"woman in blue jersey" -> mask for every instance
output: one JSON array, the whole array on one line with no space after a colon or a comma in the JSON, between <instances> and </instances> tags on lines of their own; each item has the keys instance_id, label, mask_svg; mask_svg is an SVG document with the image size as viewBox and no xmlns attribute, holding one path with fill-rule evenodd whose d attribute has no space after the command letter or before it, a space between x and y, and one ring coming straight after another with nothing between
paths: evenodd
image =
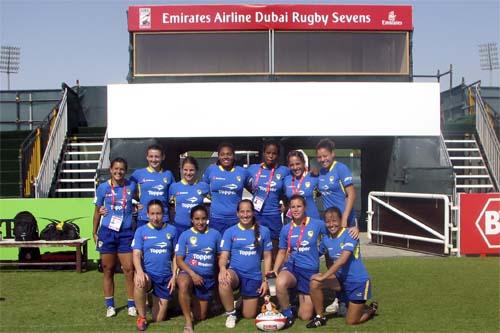
<instances>
[{"instance_id":1,"label":"woman in blue jersey","mask_svg":"<svg viewBox=\"0 0 500 333\"><path fill-rule=\"evenodd\" d=\"M267 292L268 286L261 268L261 259L264 258L264 272L269 272L271 268L271 255L272 245L269 229L256 223L254 215L254 207L251 200L245 199L238 204L237 212L239 223L227 229L222 238L220 248L221 254L219 260L219 294L227 316L225 324L227 328L234 328L237 320L234 304L233 290L238 288L243 299L242 314L243 318L255 318L257 312L258 298Z\"/></svg>"},{"instance_id":2,"label":"woman in blue jersey","mask_svg":"<svg viewBox=\"0 0 500 333\"><path fill-rule=\"evenodd\" d=\"M299 302L298 317L302 320L309 320L313 314L313 305L309 293L309 285L311 276L319 272L319 254L318 243L320 236L326 234L326 229L322 220L316 219L306 216L306 200L300 194L295 194L290 199L290 208L292 219L291 223L284 226L280 234L279 251L274 266L274 272L280 272L277 275L276 286L277 296L283 315L288 318L288 325L291 325L294 319L294 312L290 303L289 290L294 289L298 292Z\"/></svg>"},{"instance_id":3,"label":"woman in blue jersey","mask_svg":"<svg viewBox=\"0 0 500 333\"><path fill-rule=\"evenodd\" d=\"M191 208L203 203L203 199L208 195L208 184L197 181L196 175L198 168L198 164L195 158L188 156L182 161L181 168L182 177L181 181L175 183L170 186L169 193L170 201L174 203L175 210L174 225L176 227L178 235L191 228L191 219L190 214Z\"/></svg>"},{"instance_id":4,"label":"woman in blue jersey","mask_svg":"<svg viewBox=\"0 0 500 333\"><path fill-rule=\"evenodd\" d=\"M309 328L315 328L326 324L326 319L323 314L323 288L330 288L338 291L342 290L342 299L348 303L348 308L346 316L346 323L350 325L359 324L371 319L377 313L378 303L374 302L367 306L366 301L371 298L371 284L370 277L362 262L360 252L359 241L351 237L345 228L341 226L342 222L342 215L340 211L337 207L327 208L325 215L325 221L329 235L323 238L320 245L321 251L328 254L330 258L334 259L333 265L324 273L319 273L313 276L310 283L312 301L317 315L307 326Z\"/></svg>"},{"instance_id":5,"label":"woman in blue jersey","mask_svg":"<svg viewBox=\"0 0 500 333\"><path fill-rule=\"evenodd\" d=\"M309 173L306 166L305 158L302 152L295 150L288 152L287 158L288 164L291 174L285 178L284 184L285 194L288 199L289 200L293 195L298 194L304 197L306 201L306 215L311 218L320 219L320 215L314 200L315 191L317 190L318 182L318 177L312 177ZM291 218L289 210L286 217Z\"/></svg>"},{"instance_id":6,"label":"woman in blue jersey","mask_svg":"<svg viewBox=\"0 0 500 333\"><path fill-rule=\"evenodd\" d=\"M114 273L117 260L119 260L124 274L128 299L128 314L136 317L136 310L133 298L134 294L134 272L132 260L132 251L131 244L133 239L132 220L133 206L132 201L136 192L136 184L125 178L127 163L123 158L116 158L111 162L110 171L111 178L97 187L93 220L93 236L97 249L100 253L103 271L103 286L106 310L106 317L111 317L116 314L114 300ZM101 209L107 211L106 215L101 217Z\"/></svg>"},{"instance_id":7,"label":"woman in blue jersey","mask_svg":"<svg viewBox=\"0 0 500 333\"><path fill-rule=\"evenodd\" d=\"M221 143L218 148L218 162L209 166L203 174L202 181L209 185L209 192L211 199L210 216L209 221L210 227L219 231L222 235L226 229L238 223L238 219L236 212L239 201L241 200L244 188L247 182L248 175L246 169L235 165L235 150L233 145L229 143Z\"/></svg>"},{"instance_id":8,"label":"woman in blue jersey","mask_svg":"<svg viewBox=\"0 0 500 333\"><path fill-rule=\"evenodd\" d=\"M192 227L181 234L176 245L176 259L180 272L177 277L178 293L179 301L185 320L184 333L189 333L193 332L193 320L203 320L207 317L208 301L213 298L215 285L215 271L218 248L221 238L220 233L214 229L208 228L207 224L208 216L208 212L204 205L197 205L190 210L190 215L192 222ZM192 312L194 318L190 317ZM191 303L193 307L191 310Z\"/></svg>"},{"instance_id":9,"label":"woman in blue jersey","mask_svg":"<svg viewBox=\"0 0 500 333\"><path fill-rule=\"evenodd\" d=\"M334 142L328 139L321 139L316 147L317 157L318 162L321 166L319 177L319 189L323 204L325 210L331 207L337 207L341 210L343 217L341 226L345 228L347 227L351 228L350 233L357 238L359 232L357 228L353 210L354 203L356 198L356 192L353 183L352 173L346 165L335 160L335 146Z\"/></svg>"},{"instance_id":10,"label":"woman in blue jersey","mask_svg":"<svg viewBox=\"0 0 500 333\"><path fill-rule=\"evenodd\" d=\"M175 288L175 280L176 264L174 259L173 261L175 239L177 237L175 228L172 225L163 223L164 206L162 201L154 199L148 202L147 211L149 222L136 230L132 244L133 252L133 263L136 271L135 276L135 286L134 297L137 305L138 315L136 322L137 328L140 332L146 330L148 324L146 318L146 294L151 290L153 295L152 310L152 320L158 322L165 319L168 306L168 301L172 299L172 295Z\"/></svg>"},{"instance_id":11,"label":"woman in blue jersey","mask_svg":"<svg viewBox=\"0 0 500 333\"><path fill-rule=\"evenodd\" d=\"M290 172L287 167L278 165L279 149L279 144L270 141L264 143L262 152L263 154L263 163L250 165L247 170L249 174L249 187L253 195L253 202L256 214L255 216L260 225L265 226L270 229L273 246L273 261L277 253L279 236L283 224L281 206L280 201L283 196L283 182Z\"/></svg>"},{"instance_id":12,"label":"woman in blue jersey","mask_svg":"<svg viewBox=\"0 0 500 333\"><path fill-rule=\"evenodd\" d=\"M147 209L148 202L154 199L161 201L164 207L163 222L169 222L169 212L168 208L169 190L170 185L175 181L172 172L168 170L164 170L162 166L165 156L163 149L160 145L154 144L147 147L146 158L148 165L146 168L135 170L131 176L130 180L136 183L138 188L138 194L140 203L137 221L137 228L147 223L148 222Z\"/></svg>"}]
</instances>

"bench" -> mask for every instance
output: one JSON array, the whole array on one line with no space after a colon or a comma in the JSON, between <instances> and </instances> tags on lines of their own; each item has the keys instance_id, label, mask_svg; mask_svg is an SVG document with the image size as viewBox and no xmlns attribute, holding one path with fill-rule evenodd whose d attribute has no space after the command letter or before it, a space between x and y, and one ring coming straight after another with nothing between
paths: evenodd
<instances>
[{"instance_id":1,"label":"bench","mask_svg":"<svg viewBox=\"0 0 500 333\"><path fill-rule=\"evenodd\" d=\"M72 240L46 241L45 240L27 241L15 241L13 237L13 224L15 223L15 219L0 219L0 228L4 222L6 226L5 233L3 240L0 240L0 248L7 248L11 247L22 248L60 247L74 247L76 250L75 261L57 261L55 262L33 261L26 262L22 261L8 261L4 260L0 261L0 266L48 266L75 265L77 272L81 273L83 268L87 269L88 254L87 245L89 238L83 238Z\"/></svg>"}]
</instances>

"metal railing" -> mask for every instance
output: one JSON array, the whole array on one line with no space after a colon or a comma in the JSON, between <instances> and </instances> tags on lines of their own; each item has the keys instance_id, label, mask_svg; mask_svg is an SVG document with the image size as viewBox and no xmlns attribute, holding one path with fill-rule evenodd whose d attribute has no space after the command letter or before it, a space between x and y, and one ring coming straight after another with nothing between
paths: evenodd
<instances>
[{"instance_id":1,"label":"metal railing","mask_svg":"<svg viewBox=\"0 0 500 333\"><path fill-rule=\"evenodd\" d=\"M54 176L67 133L68 126L67 123L67 95L68 91L66 87L59 106L59 111L53 125L45 152L42 161L38 175L35 181L35 198L41 198L48 197L49 195Z\"/></svg>"},{"instance_id":2,"label":"metal railing","mask_svg":"<svg viewBox=\"0 0 500 333\"><path fill-rule=\"evenodd\" d=\"M99 185L99 178L100 170L104 169L105 168L109 168L109 164L110 162L109 158L110 154L110 140L108 140L108 132L107 129L104 137L101 151L99 160L94 177L94 191L96 190L98 185Z\"/></svg>"},{"instance_id":3,"label":"metal railing","mask_svg":"<svg viewBox=\"0 0 500 333\"><path fill-rule=\"evenodd\" d=\"M476 130L491 172L492 179L496 190L499 190L500 178L500 144L492 123L487 113L485 104L480 94L480 89L479 84L472 87L475 99L476 126Z\"/></svg>"}]
</instances>

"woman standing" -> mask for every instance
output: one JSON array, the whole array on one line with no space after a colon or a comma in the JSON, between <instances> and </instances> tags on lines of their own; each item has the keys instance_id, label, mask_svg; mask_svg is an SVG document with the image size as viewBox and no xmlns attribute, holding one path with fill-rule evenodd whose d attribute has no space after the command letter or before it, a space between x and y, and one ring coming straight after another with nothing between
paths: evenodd
<instances>
[{"instance_id":1,"label":"woman standing","mask_svg":"<svg viewBox=\"0 0 500 333\"><path fill-rule=\"evenodd\" d=\"M313 314L313 305L311 300L309 287L311 276L319 272L319 250L317 245L321 235L326 235L326 229L323 221L306 216L306 201L302 196L295 194L290 199L290 209L292 217L292 222L284 226L280 234L279 249L273 271L277 273L276 288L278 300L281 307L282 314L288 318L288 325L292 325L294 318L294 313L290 303L289 290L294 289L299 293L299 304L298 317L302 320L309 320Z\"/></svg>"},{"instance_id":2,"label":"woman standing","mask_svg":"<svg viewBox=\"0 0 500 333\"><path fill-rule=\"evenodd\" d=\"M222 235L226 229L238 223L238 218L236 214L238 204L242 197L244 186L246 185L248 176L247 171L243 168L235 165L235 150L233 145L229 143L221 143L218 148L218 162L209 166L203 175L202 181L209 185L209 192L211 199L210 218L209 223L211 228L218 230Z\"/></svg>"},{"instance_id":3,"label":"woman standing","mask_svg":"<svg viewBox=\"0 0 500 333\"><path fill-rule=\"evenodd\" d=\"M191 333L193 330L193 320L203 320L207 317L208 301L214 297L215 279L216 256L221 238L220 233L214 229L208 228L207 224L208 216L208 212L204 205L197 205L191 209L190 215L192 222L192 227L181 234L176 247L176 258L177 264L180 269L177 279L177 283L179 290L179 301L185 320L184 333ZM192 312L194 318L190 317ZM191 304L194 306L191 310Z\"/></svg>"},{"instance_id":4,"label":"woman standing","mask_svg":"<svg viewBox=\"0 0 500 333\"><path fill-rule=\"evenodd\" d=\"M223 236L220 247L221 254L219 260L219 294L227 316L225 324L227 328L234 328L237 320L236 311L234 307L234 301L233 290L238 289L243 299L242 314L244 318L255 318L257 312L258 298L267 292L268 287L261 268L261 260L264 259L264 272L269 272L271 268L271 255L272 245L269 229L256 223L252 201L245 199L238 204L237 213L239 220L238 224L227 229Z\"/></svg>"},{"instance_id":5,"label":"woman standing","mask_svg":"<svg viewBox=\"0 0 500 333\"><path fill-rule=\"evenodd\" d=\"M165 223L169 221L168 199L169 189L170 185L175 181L172 172L168 170L163 170L162 166L165 156L163 149L160 145L154 144L147 147L146 159L149 165L145 168L136 170L132 175L130 180L136 183L138 187L138 194L140 202L137 223L137 228L147 223L148 223L147 208L149 201L155 199L161 201L164 209L163 220Z\"/></svg>"},{"instance_id":6,"label":"woman standing","mask_svg":"<svg viewBox=\"0 0 500 333\"><path fill-rule=\"evenodd\" d=\"M271 237L273 244L273 260L278 250L278 245L279 235L283 225L280 201L283 196L283 182L290 172L287 167L278 165L279 145L273 142L266 142L263 146L263 162L259 164L253 164L248 167L249 179L249 187L253 195L253 204L255 208L256 218L260 225L268 228L271 232Z\"/></svg>"},{"instance_id":7,"label":"woman standing","mask_svg":"<svg viewBox=\"0 0 500 333\"><path fill-rule=\"evenodd\" d=\"M131 244L134 236L132 228L132 215L133 211L132 200L136 193L136 184L126 179L127 163L123 158L116 158L111 162L110 171L111 179L99 185L96 191L95 207L93 219L93 235L96 246L101 255L103 274L103 286L106 310L106 317L115 316L114 289L114 273L117 260L119 260L124 274L128 299L128 314L136 317L136 310L134 300L134 275ZM102 218L100 212L101 208L107 212Z\"/></svg>"},{"instance_id":8,"label":"woman standing","mask_svg":"<svg viewBox=\"0 0 500 333\"><path fill-rule=\"evenodd\" d=\"M138 331L143 331L147 329L146 310L146 296L148 292L152 290L153 297L152 304L152 313L153 321L158 322L165 319L168 306L168 301L172 299L172 295L175 288L175 278L176 264L173 260L174 246L177 235L175 229L172 225L163 223L163 202L155 199L150 201L146 209L148 213L149 223L137 229L134 238L132 245L133 249L133 261L136 272L135 277L135 292L134 297L137 304L138 315L136 323Z\"/></svg>"},{"instance_id":9,"label":"woman standing","mask_svg":"<svg viewBox=\"0 0 500 333\"><path fill-rule=\"evenodd\" d=\"M298 194L304 197L306 201L306 215L312 218L319 219L321 218L314 200L314 194L318 187L318 177L312 177L309 173L307 169L304 156L302 152L295 150L288 152L287 158L288 164L291 174L285 178L284 182L285 194L288 199L289 200L293 195ZM287 216L291 218L289 211Z\"/></svg>"},{"instance_id":10,"label":"woman standing","mask_svg":"<svg viewBox=\"0 0 500 333\"><path fill-rule=\"evenodd\" d=\"M203 203L203 199L208 195L208 184L202 182L198 182L196 176L198 169L198 164L195 158L188 156L182 161L181 169L182 177L181 181L175 183L170 186L169 193L170 201L174 202L175 211L174 224L177 230L178 235L192 227L190 213L192 208Z\"/></svg>"}]
</instances>

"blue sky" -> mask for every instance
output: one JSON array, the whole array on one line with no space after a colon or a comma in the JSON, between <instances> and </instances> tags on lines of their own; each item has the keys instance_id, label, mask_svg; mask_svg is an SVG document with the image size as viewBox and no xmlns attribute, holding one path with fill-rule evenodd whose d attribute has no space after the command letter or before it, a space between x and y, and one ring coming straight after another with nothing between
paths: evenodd
<instances>
[{"instance_id":1,"label":"blue sky","mask_svg":"<svg viewBox=\"0 0 500 333\"><path fill-rule=\"evenodd\" d=\"M125 15L129 4L171 4L171 1L71 0L0 0L0 40L2 45L20 46L21 50L21 64L20 73L11 75L11 89L58 89L63 81L73 86L78 78L81 85L104 85L114 83L125 83L129 65L127 20ZM478 44L490 42L500 43L500 0L427 0L407 1L362 0L358 1L317 1L313 3L374 4L408 4L413 6L414 13L413 57L415 74L436 74L437 70L447 71L452 63L454 70L453 84L458 85L463 77L468 84L481 79L483 87L490 84L490 72L481 70L479 65ZM305 1L189 1L189 3L310 3ZM493 71L493 85L500 86L500 71ZM0 89L6 89L7 84L6 75L1 74ZM444 77L441 89L446 89L449 84L449 77ZM188 3L185 1L178 1L174 3Z\"/></svg>"}]
</instances>

